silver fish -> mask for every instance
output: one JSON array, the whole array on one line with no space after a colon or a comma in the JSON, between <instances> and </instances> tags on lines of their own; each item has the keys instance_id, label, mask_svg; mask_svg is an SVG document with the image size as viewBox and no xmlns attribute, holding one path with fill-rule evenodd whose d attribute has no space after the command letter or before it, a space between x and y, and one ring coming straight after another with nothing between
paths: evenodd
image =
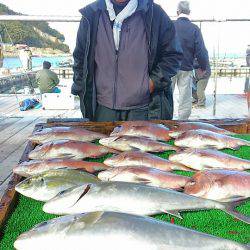
<instances>
[{"instance_id":1,"label":"silver fish","mask_svg":"<svg viewBox=\"0 0 250 250\"><path fill-rule=\"evenodd\" d=\"M116 153L118 152L109 148L97 145L92 143L76 141L64 140L58 140L60 141L49 142L36 147L36 148L29 153L29 157L30 159L39 160L44 160L56 158L60 158L65 159L65 158L76 159L93 158L97 158L105 155L109 153Z\"/></svg>"},{"instance_id":2,"label":"silver fish","mask_svg":"<svg viewBox=\"0 0 250 250\"><path fill-rule=\"evenodd\" d=\"M164 171L158 169L145 167L141 166L135 167L126 167L110 168L109 170L103 171L98 174L98 178L103 181L117 181L130 182L146 184L146 185L158 187L178 190L182 190L183 188L191 179L190 177L183 176Z\"/></svg>"},{"instance_id":3,"label":"silver fish","mask_svg":"<svg viewBox=\"0 0 250 250\"><path fill-rule=\"evenodd\" d=\"M188 168L181 164L175 163L152 154L146 153L147 152L134 151L130 151L128 152L124 152L122 153L109 158L104 161L104 164L109 166L112 167L116 167L137 166L142 166L154 168L159 169L164 171L181 170L186 171L190 171L192 170Z\"/></svg>"},{"instance_id":4,"label":"silver fish","mask_svg":"<svg viewBox=\"0 0 250 250\"><path fill-rule=\"evenodd\" d=\"M209 148L223 149L228 148L233 149L237 149L241 146L250 146L250 142L245 140L240 139L231 137L227 135L220 134L213 132L205 130L191 130L186 132L185 132L178 137L175 141L175 145L179 147L196 148L204 149Z\"/></svg>"},{"instance_id":5,"label":"silver fish","mask_svg":"<svg viewBox=\"0 0 250 250\"><path fill-rule=\"evenodd\" d=\"M50 220L37 225L31 230L20 235L16 240L14 244L15 249L20 250L58 250L70 250L68 249L82 250L84 245L92 250L108 249L111 250L126 250L130 249L143 250L249 250L249 247L226 239L220 238L175 225L157 220L152 218L133 215L109 212L93 212L95 213L78 214L65 216Z\"/></svg>"},{"instance_id":6,"label":"silver fish","mask_svg":"<svg viewBox=\"0 0 250 250\"><path fill-rule=\"evenodd\" d=\"M146 152L162 152L172 150L177 150L178 148L165 143L160 142L149 139L145 137L140 137L125 136L121 137L111 137L103 139L100 140L99 143L104 146L112 148L116 150L123 151L140 150Z\"/></svg>"},{"instance_id":7,"label":"silver fish","mask_svg":"<svg viewBox=\"0 0 250 250\"><path fill-rule=\"evenodd\" d=\"M250 169L250 161L232 156L221 152L216 150L208 149L205 150L201 149L185 149L187 150L180 151L169 156L169 160L173 161L174 162L182 164L192 169L197 170L219 169L238 170L245 170Z\"/></svg>"},{"instance_id":8,"label":"silver fish","mask_svg":"<svg viewBox=\"0 0 250 250\"><path fill-rule=\"evenodd\" d=\"M32 177L28 178L16 185L15 190L23 195L39 201L47 201L54 197L59 193L64 190L86 183L90 183L97 182L98 178L95 176L81 171L75 170L62 169L60 170L51 170Z\"/></svg>"},{"instance_id":9,"label":"silver fish","mask_svg":"<svg viewBox=\"0 0 250 250\"><path fill-rule=\"evenodd\" d=\"M43 144L47 142L55 141L60 140L73 140L85 142L89 142L106 137L106 135L81 128L71 127L52 127L48 128L45 128L34 132L28 139L38 144Z\"/></svg>"},{"instance_id":10,"label":"silver fish","mask_svg":"<svg viewBox=\"0 0 250 250\"><path fill-rule=\"evenodd\" d=\"M250 217L247 217L237 212L231 204L226 204L200 198L175 191L174 190L152 187L140 184L121 182L97 182L99 183L87 184L75 188L69 189L61 193L43 205L43 211L48 213L61 215L66 214L87 213L85 212L105 211L120 212L139 215L152 215L162 213L166 213L174 215L181 218L179 211L216 209L220 209L247 223L250 223Z\"/></svg>"}]
</instances>

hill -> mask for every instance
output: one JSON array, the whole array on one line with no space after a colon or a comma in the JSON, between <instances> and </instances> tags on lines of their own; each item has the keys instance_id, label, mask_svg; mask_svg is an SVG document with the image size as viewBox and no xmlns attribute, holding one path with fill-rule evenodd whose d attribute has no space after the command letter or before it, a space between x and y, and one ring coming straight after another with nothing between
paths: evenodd
<instances>
[{"instance_id":1,"label":"hill","mask_svg":"<svg viewBox=\"0 0 250 250\"><path fill-rule=\"evenodd\" d=\"M68 45L64 44L65 39L64 35L60 33L56 30L51 28L48 23L43 21L39 22L28 22L22 21L24 22L14 21L10 21L6 22L0 22L0 34L2 38L3 42L7 43L20 44L26 44L31 47L42 48L51 48L60 50L67 53L69 49ZM6 14L9 15L14 15L21 14L14 11L10 9L5 5L0 3L0 15Z\"/></svg>"}]
</instances>

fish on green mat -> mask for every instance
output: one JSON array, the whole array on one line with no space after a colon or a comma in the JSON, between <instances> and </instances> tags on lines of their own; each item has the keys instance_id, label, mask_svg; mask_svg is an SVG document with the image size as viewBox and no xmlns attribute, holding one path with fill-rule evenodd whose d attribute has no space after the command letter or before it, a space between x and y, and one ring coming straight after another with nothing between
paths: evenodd
<instances>
[{"instance_id":1,"label":"fish on green mat","mask_svg":"<svg viewBox=\"0 0 250 250\"><path fill-rule=\"evenodd\" d=\"M49 128L45 128L40 130L35 131L29 138L29 140L38 144L42 144L48 142L60 140L73 140L85 142L89 142L94 141L98 139L104 138L107 136L106 135L81 128L69 127L53 127Z\"/></svg>"},{"instance_id":2,"label":"fish on green mat","mask_svg":"<svg viewBox=\"0 0 250 250\"><path fill-rule=\"evenodd\" d=\"M180 170L184 170L188 171L192 170L188 168L181 164L175 163L152 154L146 153L147 152L135 151L131 151L127 152L122 153L106 159L103 164L110 166L111 167L115 167L136 166L142 166L154 168L159 169L165 171Z\"/></svg>"},{"instance_id":3,"label":"fish on green mat","mask_svg":"<svg viewBox=\"0 0 250 250\"><path fill-rule=\"evenodd\" d=\"M196 173L185 186L185 193L199 197L215 200L223 202L229 202L247 199L250 197L250 173L243 171L218 170L217 170L209 170Z\"/></svg>"},{"instance_id":4,"label":"fish on green mat","mask_svg":"<svg viewBox=\"0 0 250 250\"><path fill-rule=\"evenodd\" d=\"M179 147L190 148L196 148L203 149L210 148L223 149L227 148L234 149L238 149L242 146L250 146L250 142L242 139L232 137L227 135L216 133L211 131L203 130L190 130L185 132L175 139L175 140L174 144Z\"/></svg>"},{"instance_id":5,"label":"fish on green mat","mask_svg":"<svg viewBox=\"0 0 250 250\"><path fill-rule=\"evenodd\" d=\"M153 140L164 141L168 141L172 138L168 135L169 131L169 128L161 124L149 123L140 124L132 123L126 123L114 128L113 132L109 135L112 137L132 136L139 137L145 137L149 138Z\"/></svg>"},{"instance_id":6,"label":"fish on green mat","mask_svg":"<svg viewBox=\"0 0 250 250\"><path fill-rule=\"evenodd\" d=\"M235 135L236 134L229 131L218 127L214 125L208 123L198 122L181 122L174 126L169 133L169 134L172 138L176 138L182 134L183 133L190 130L196 130L200 129L209 131L221 134L231 135Z\"/></svg>"},{"instance_id":7,"label":"fish on green mat","mask_svg":"<svg viewBox=\"0 0 250 250\"><path fill-rule=\"evenodd\" d=\"M208 149L186 149L177 152L169 156L169 160L174 162L177 163L182 164L191 169L196 170L218 169L239 170L246 170L250 169L250 160L242 159L216 150Z\"/></svg>"},{"instance_id":8,"label":"fish on green mat","mask_svg":"<svg viewBox=\"0 0 250 250\"><path fill-rule=\"evenodd\" d=\"M30 230L20 235L15 241L14 246L17 250L53 250L57 249L66 250L72 249L77 250L82 250L84 246L88 246L88 249L97 250L101 249L120 250L134 249L139 250L200 250L204 249L217 250L248 250L250 249L247 245L243 245L232 241L216 237L196 231L168 223L161 222L152 218L121 213L107 212L94 212L92 213L80 214L65 216L50 220L37 225Z\"/></svg>"},{"instance_id":9,"label":"fish on green mat","mask_svg":"<svg viewBox=\"0 0 250 250\"><path fill-rule=\"evenodd\" d=\"M96 176L86 173L82 171L65 169L60 169L58 170L51 170L28 178L16 185L15 190L23 195L39 201L47 201L54 197L59 193L65 190L79 185L83 185L85 183L91 183L99 181Z\"/></svg>"},{"instance_id":10,"label":"fish on green mat","mask_svg":"<svg viewBox=\"0 0 250 250\"><path fill-rule=\"evenodd\" d=\"M60 169L71 169L82 170L91 173L95 173L103 170L107 170L109 167L102 163L98 162L92 162L79 160L69 159L51 159L49 160L41 160L43 161L36 160L32 160L20 163L20 164L13 169L14 173L24 177L29 177L46 171Z\"/></svg>"},{"instance_id":11,"label":"fish on green mat","mask_svg":"<svg viewBox=\"0 0 250 250\"><path fill-rule=\"evenodd\" d=\"M46 143L36 147L36 148L29 153L29 158L35 160L41 160L54 159L56 158L65 159L67 158L74 159L97 158L105 155L109 153L116 153L118 152L107 147L97 145L92 143L76 141L66 140L58 140L60 141L55 141Z\"/></svg>"},{"instance_id":12,"label":"fish on green mat","mask_svg":"<svg viewBox=\"0 0 250 250\"><path fill-rule=\"evenodd\" d=\"M183 190L184 186L192 179L189 177L183 176L153 168L151 168L140 166L134 167L121 167L111 168L105 171L103 171L98 174L98 178L103 181L119 181L128 182L139 183L162 188L167 188L177 190Z\"/></svg>"},{"instance_id":13,"label":"fish on green mat","mask_svg":"<svg viewBox=\"0 0 250 250\"><path fill-rule=\"evenodd\" d=\"M44 204L43 209L44 212L58 215L82 213L100 211L109 211L127 213L142 215L153 215L163 213L167 213L181 218L180 211L190 211L203 210L218 209L222 210L236 218L250 224L250 218L239 213L234 208L234 203L222 203L215 201L192 196L172 190L153 187L140 184L121 182L99 182L91 184L87 184L66 190Z\"/></svg>"},{"instance_id":14,"label":"fish on green mat","mask_svg":"<svg viewBox=\"0 0 250 250\"><path fill-rule=\"evenodd\" d=\"M112 148L119 151L125 151L140 150L144 152L162 152L171 150L175 151L179 149L178 148L174 146L161 142L152 140L148 138L144 137L124 136L120 137L110 137L102 139L99 140L99 143L104 146Z\"/></svg>"}]
</instances>

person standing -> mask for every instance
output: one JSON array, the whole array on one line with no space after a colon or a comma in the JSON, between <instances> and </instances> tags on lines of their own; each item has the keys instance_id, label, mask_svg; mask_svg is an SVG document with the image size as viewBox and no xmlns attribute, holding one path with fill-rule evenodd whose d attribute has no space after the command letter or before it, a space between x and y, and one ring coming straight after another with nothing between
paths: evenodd
<instances>
[{"instance_id":1,"label":"person standing","mask_svg":"<svg viewBox=\"0 0 250 250\"><path fill-rule=\"evenodd\" d=\"M189 18L190 12L190 5L188 1L181 1L178 5L177 13L179 18L175 22L175 26L183 51L184 57L181 66L180 70L177 75L173 79L173 91L177 84L179 91L179 99L178 118L181 120L186 120L190 117L192 108L192 93L193 69L193 62L196 57L200 66L200 70L203 74L207 67L208 57L208 53L206 49L200 29L195 24L191 23Z\"/></svg>"},{"instance_id":2,"label":"person standing","mask_svg":"<svg viewBox=\"0 0 250 250\"><path fill-rule=\"evenodd\" d=\"M79 96L81 110L83 117L96 121L138 120L157 119L173 119L173 99L171 83L171 79L179 70L182 57L182 50L177 38L174 24L160 6L156 4L151 0L98 0L80 10L82 17L77 36L76 47L73 54L74 60L74 75L71 93Z\"/></svg>"},{"instance_id":3,"label":"person standing","mask_svg":"<svg viewBox=\"0 0 250 250\"><path fill-rule=\"evenodd\" d=\"M206 98L205 91L209 81L211 74L211 70L209 60L208 60L206 69L204 74L204 72L198 64L195 64L194 66L195 70L194 79L194 83L196 87L194 91L193 89L193 102L196 106L194 107L200 108L204 108L206 105Z\"/></svg>"},{"instance_id":4,"label":"person standing","mask_svg":"<svg viewBox=\"0 0 250 250\"><path fill-rule=\"evenodd\" d=\"M37 72L36 77L37 84L41 94L46 93L59 93L60 91L57 86L59 83L59 79L57 75L57 74L50 70L51 67L51 63L47 61L44 61L43 64L43 69Z\"/></svg>"},{"instance_id":5,"label":"person standing","mask_svg":"<svg viewBox=\"0 0 250 250\"><path fill-rule=\"evenodd\" d=\"M1 43L0 45L0 68L4 67L3 66L4 55L3 54L3 47Z\"/></svg>"}]
</instances>

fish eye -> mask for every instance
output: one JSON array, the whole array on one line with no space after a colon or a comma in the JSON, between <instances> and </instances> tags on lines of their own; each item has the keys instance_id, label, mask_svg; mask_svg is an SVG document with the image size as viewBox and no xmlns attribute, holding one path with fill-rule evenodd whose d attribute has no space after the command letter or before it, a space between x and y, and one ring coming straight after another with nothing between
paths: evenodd
<instances>
[{"instance_id":1,"label":"fish eye","mask_svg":"<svg viewBox=\"0 0 250 250\"><path fill-rule=\"evenodd\" d=\"M43 185L45 183L45 179L42 177L40 180L42 183Z\"/></svg>"}]
</instances>

